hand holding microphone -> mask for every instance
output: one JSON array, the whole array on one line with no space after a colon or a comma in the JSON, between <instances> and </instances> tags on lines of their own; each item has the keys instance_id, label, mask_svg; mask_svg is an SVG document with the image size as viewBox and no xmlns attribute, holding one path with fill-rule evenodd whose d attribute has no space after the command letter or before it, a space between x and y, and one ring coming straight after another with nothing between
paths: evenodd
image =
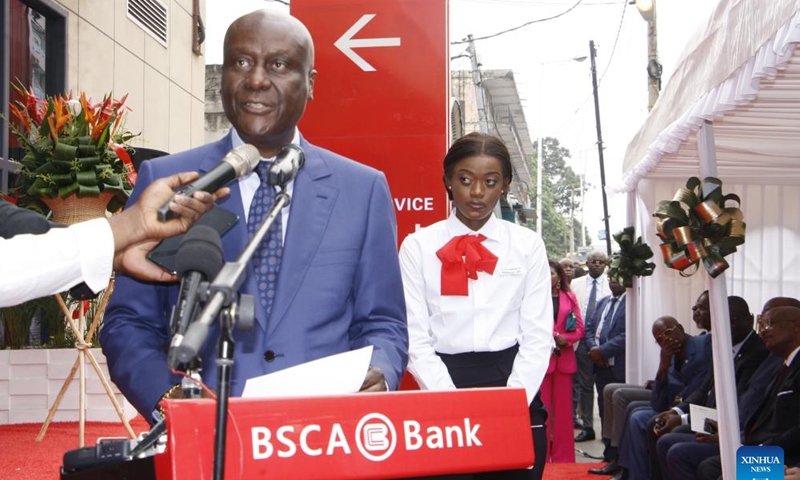
<instances>
[{"instance_id":1,"label":"hand holding microphone","mask_svg":"<svg viewBox=\"0 0 800 480\"><path fill-rule=\"evenodd\" d=\"M178 189L175 193L191 197L197 191L213 192L234 179L247 175L253 171L260 161L260 154L257 148L247 143L231 150L218 165L193 182ZM178 216L169 209L169 202L165 202L158 211L158 220L164 222Z\"/></svg>"}]
</instances>

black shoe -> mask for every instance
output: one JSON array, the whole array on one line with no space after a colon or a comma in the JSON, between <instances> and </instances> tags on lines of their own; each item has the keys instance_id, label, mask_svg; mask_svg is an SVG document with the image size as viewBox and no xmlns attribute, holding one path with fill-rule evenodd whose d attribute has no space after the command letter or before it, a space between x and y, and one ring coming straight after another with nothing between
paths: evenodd
<instances>
[{"instance_id":1,"label":"black shoe","mask_svg":"<svg viewBox=\"0 0 800 480\"><path fill-rule=\"evenodd\" d=\"M618 466L615 460L611 460L610 462L603 466L598 468L592 468L587 471L591 474L602 475L612 475L616 473L621 467Z\"/></svg>"},{"instance_id":2,"label":"black shoe","mask_svg":"<svg viewBox=\"0 0 800 480\"><path fill-rule=\"evenodd\" d=\"M614 475L608 480L628 480L628 473L627 469L623 468L620 467Z\"/></svg>"},{"instance_id":3,"label":"black shoe","mask_svg":"<svg viewBox=\"0 0 800 480\"><path fill-rule=\"evenodd\" d=\"M592 428L582 430L575 438L574 441L577 442L581 442L595 440L596 436Z\"/></svg>"}]
</instances>

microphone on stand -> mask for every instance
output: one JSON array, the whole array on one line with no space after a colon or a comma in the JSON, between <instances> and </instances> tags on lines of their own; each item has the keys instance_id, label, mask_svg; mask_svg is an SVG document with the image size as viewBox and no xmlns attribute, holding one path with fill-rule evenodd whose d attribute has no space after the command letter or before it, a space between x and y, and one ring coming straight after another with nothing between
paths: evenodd
<instances>
[{"instance_id":1,"label":"microphone on stand","mask_svg":"<svg viewBox=\"0 0 800 480\"><path fill-rule=\"evenodd\" d=\"M260 154L257 148L249 144L245 144L231 150L222 160L219 164L194 181L176 190L177 194L190 196L197 191L213 192L234 179L250 174L260 162ZM170 199L158 209L158 220L164 222L179 216L169 209Z\"/></svg>"},{"instance_id":2,"label":"microphone on stand","mask_svg":"<svg viewBox=\"0 0 800 480\"><path fill-rule=\"evenodd\" d=\"M300 147L293 144L288 144L283 147L276 156L275 160L270 164L268 171L268 183L273 186L279 186L283 188L296 176L299 170L303 167L305 160L304 152Z\"/></svg>"},{"instance_id":3,"label":"microphone on stand","mask_svg":"<svg viewBox=\"0 0 800 480\"><path fill-rule=\"evenodd\" d=\"M181 242L176 254L176 268L178 275L182 278L179 296L172 313L171 326L173 337L168 355L168 363L171 368L176 368L181 363L176 356L177 347L182 343L184 334L195 316L198 309L199 295L201 291L201 283L214 278L219 273L224 260L221 241L219 233L211 227L203 225L196 225L189 230Z\"/></svg>"},{"instance_id":4,"label":"microphone on stand","mask_svg":"<svg viewBox=\"0 0 800 480\"><path fill-rule=\"evenodd\" d=\"M244 281L245 272L248 263L274 221L276 215L279 210L290 203L290 197L285 191L276 196L276 202L258 229L236 261L226 263L222 270L209 287L209 297L197 320L191 324L176 351L177 361L186 362L195 357L208 336L210 327L222 309L229 304ZM276 156L275 160L270 164L268 171L268 184L285 189L287 183L293 179L304 165L305 159L303 150L296 145L290 144L283 147Z\"/></svg>"}]
</instances>

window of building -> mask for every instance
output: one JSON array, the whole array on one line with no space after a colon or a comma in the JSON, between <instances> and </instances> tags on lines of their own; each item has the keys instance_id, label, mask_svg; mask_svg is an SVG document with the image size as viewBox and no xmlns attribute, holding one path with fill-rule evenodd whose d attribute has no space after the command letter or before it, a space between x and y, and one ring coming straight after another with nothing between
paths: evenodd
<instances>
[{"instance_id":1,"label":"window of building","mask_svg":"<svg viewBox=\"0 0 800 480\"><path fill-rule=\"evenodd\" d=\"M32 88L37 96L60 93L66 89L67 29L67 11L53 0L0 0L0 38L5 39L0 46L0 110L7 119L9 102L18 99L18 95L11 87L12 83ZM0 130L0 191L6 193L13 180L14 165L6 158L17 158L19 150L5 123Z\"/></svg>"}]
</instances>

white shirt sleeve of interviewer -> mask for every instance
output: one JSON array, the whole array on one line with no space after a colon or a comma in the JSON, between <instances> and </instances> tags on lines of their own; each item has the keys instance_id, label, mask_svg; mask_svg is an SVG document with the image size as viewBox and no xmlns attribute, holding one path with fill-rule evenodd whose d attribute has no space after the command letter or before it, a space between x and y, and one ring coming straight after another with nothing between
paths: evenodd
<instances>
[{"instance_id":1,"label":"white shirt sleeve of interviewer","mask_svg":"<svg viewBox=\"0 0 800 480\"><path fill-rule=\"evenodd\" d=\"M114 238L108 221L101 218L80 223L64 228L54 228L44 234L36 235L27 234L17 235L10 239L0 239L0 262L3 278L0 282L0 307L12 306L37 298L65 291L84 281L91 290L97 292L106 287L112 273L114 252Z\"/></svg>"}]
</instances>

